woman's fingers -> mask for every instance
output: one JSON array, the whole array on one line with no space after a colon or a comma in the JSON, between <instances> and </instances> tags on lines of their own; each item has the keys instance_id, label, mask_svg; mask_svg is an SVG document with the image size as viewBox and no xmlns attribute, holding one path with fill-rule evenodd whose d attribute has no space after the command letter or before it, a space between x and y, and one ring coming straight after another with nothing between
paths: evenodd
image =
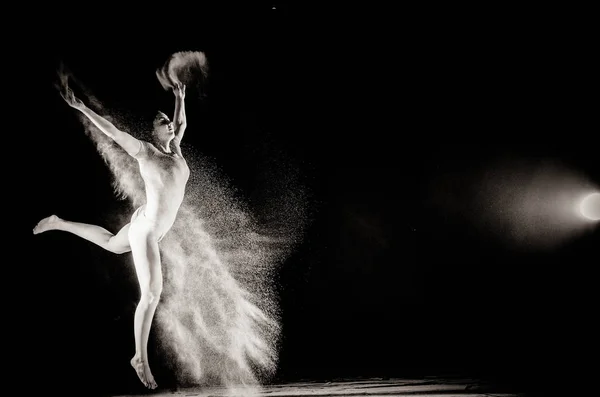
<instances>
[{"instance_id":1,"label":"woman's fingers","mask_svg":"<svg viewBox=\"0 0 600 397\"><path fill-rule=\"evenodd\" d=\"M69 91L71 91L67 88L65 89L60 91L60 94L65 101L69 102L70 97L69 95Z\"/></svg>"},{"instance_id":2,"label":"woman's fingers","mask_svg":"<svg viewBox=\"0 0 600 397\"><path fill-rule=\"evenodd\" d=\"M174 88L173 90L176 95L183 96L185 92L185 84L179 81L175 81L177 82L174 82Z\"/></svg>"},{"instance_id":3,"label":"woman's fingers","mask_svg":"<svg viewBox=\"0 0 600 397\"><path fill-rule=\"evenodd\" d=\"M64 93L62 90L60 93L64 100L71 106L78 106L84 103L76 97L74 93L70 88L66 87L65 88Z\"/></svg>"}]
</instances>

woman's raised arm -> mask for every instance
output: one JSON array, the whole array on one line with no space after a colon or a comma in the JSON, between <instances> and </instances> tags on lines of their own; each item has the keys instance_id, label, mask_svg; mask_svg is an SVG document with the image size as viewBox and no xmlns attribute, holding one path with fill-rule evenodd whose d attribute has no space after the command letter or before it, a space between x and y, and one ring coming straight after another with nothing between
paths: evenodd
<instances>
[{"instance_id":1,"label":"woman's raised arm","mask_svg":"<svg viewBox=\"0 0 600 397\"><path fill-rule=\"evenodd\" d=\"M173 122L175 129L175 137L174 139L179 146L182 139L187 125L185 109L185 85L179 82L174 84L173 90L175 97L175 109Z\"/></svg>"},{"instance_id":2,"label":"woman's raised arm","mask_svg":"<svg viewBox=\"0 0 600 397\"><path fill-rule=\"evenodd\" d=\"M85 105L81 100L76 97L70 88L66 87L64 92L61 91L61 95L68 105L82 112L86 117L92 121L94 125L100 129L103 133L112 139L124 149L129 155L134 156L138 154L141 148L141 141L127 133L118 129L112 123L96 113Z\"/></svg>"}]
</instances>

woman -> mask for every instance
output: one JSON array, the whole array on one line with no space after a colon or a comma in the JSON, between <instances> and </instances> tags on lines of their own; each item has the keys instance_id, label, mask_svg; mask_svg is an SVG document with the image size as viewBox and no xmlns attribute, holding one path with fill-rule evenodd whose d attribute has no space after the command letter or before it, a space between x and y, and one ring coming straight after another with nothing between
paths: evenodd
<instances>
[{"instance_id":1,"label":"woman","mask_svg":"<svg viewBox=\"0 0 600 397\"><path fill-rule=\"evenodd\" d=\"M69 105L83 113L97 127L105 134L111 138L138 162L140 172L145 185L146 202L134 212L129 224L125 225L116 235L99 226L69 221L53 215L40 221L32 232L36 234L51 230L67 231L96 244L109 251L119 254L131 252L140 288L140 299L134 316L135 355L130 361L142 383L147 387L154 390L157 386L148 364L147 344L153 318L162 290L162 275L158 243L173 225L184 196L185 189L189 176L189 168L181 152L180 145L186 126L186 120L184 103L185 93L185 85L178 83L173 86L175 98L175 109L173 123L160 111L154 120L153 137L154 143L139 140L126 132L119 130L113 124L90 109L67 87L61 95Z\"/></svg>"}]
</instances>

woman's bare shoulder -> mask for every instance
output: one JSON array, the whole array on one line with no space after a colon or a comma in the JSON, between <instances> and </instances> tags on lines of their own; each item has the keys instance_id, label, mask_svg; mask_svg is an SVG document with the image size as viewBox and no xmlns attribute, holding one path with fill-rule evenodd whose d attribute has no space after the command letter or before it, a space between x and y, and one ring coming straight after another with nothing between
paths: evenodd
<instances>
[{"instance_id":1,"label":"woman's bare shoulder","mask_svg":"<svg viewBox=\"0 0 600 397\"><path fill-rule=\"evenodd\" d=\"M138 159L146 157L150 154L154 153L159 150L151 143L145 140L141 139L139 139L140 144L140 148L138 152L134 157Z\"/></svg>"}]
</instances>

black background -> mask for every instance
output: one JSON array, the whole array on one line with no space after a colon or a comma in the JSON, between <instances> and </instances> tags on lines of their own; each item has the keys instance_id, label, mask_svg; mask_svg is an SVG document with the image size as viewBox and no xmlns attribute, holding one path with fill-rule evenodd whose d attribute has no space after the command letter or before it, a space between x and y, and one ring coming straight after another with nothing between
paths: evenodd
<instances>
[{"instance_id":1,"label":"black background","mask_svg":"<svg viewBox=\"0 0 600 397\"><path fill-rule=\"evenodd\" d=\"M158 106L170 112L171 97L161 89L153 73L171 53L183 50L205 50L212 70L203 100L188 94L189 143L216 161L242 192L251 195L270 156L278 156L300 173L300 182L310 194L311 217L303 242L280 269L277 282L282 311L283 337L275 382L309 379L467 375L504 385L550 389L586 378L582 357L594 355L593 267L597 264L598 228L554 251L515 251L472 229L464 213L446 213L432 205L431 187L440 175L459 175L483 169L491 158L555 159L599 185L600 177L591 98L597 91L583 14L543 9L395 9L372 5L341 8L280 3L242 6L169 10L159 8L125 13L109 7L91 11L75 10L67 16L54 8L28 25L34 40L21 48L26 53L22 67L31 86L24 100L27 156L28 228L52 212L69 219L109 224L127 207L113 197L109 173L73 114L52 87L55 67L61 59L107 106L141 112ZM92 390L132 390L139 386L127 360L133 353L131 306L137 293L129 270L117 267L112 255L70 236L58 233L31 237L24 253L33 255L27 268L38 289L17 293L26 308L19 313L30 327L18 333L34 342L26 344L43 362L42 380L57 387Z\"/></svg>"}]
</instances>

